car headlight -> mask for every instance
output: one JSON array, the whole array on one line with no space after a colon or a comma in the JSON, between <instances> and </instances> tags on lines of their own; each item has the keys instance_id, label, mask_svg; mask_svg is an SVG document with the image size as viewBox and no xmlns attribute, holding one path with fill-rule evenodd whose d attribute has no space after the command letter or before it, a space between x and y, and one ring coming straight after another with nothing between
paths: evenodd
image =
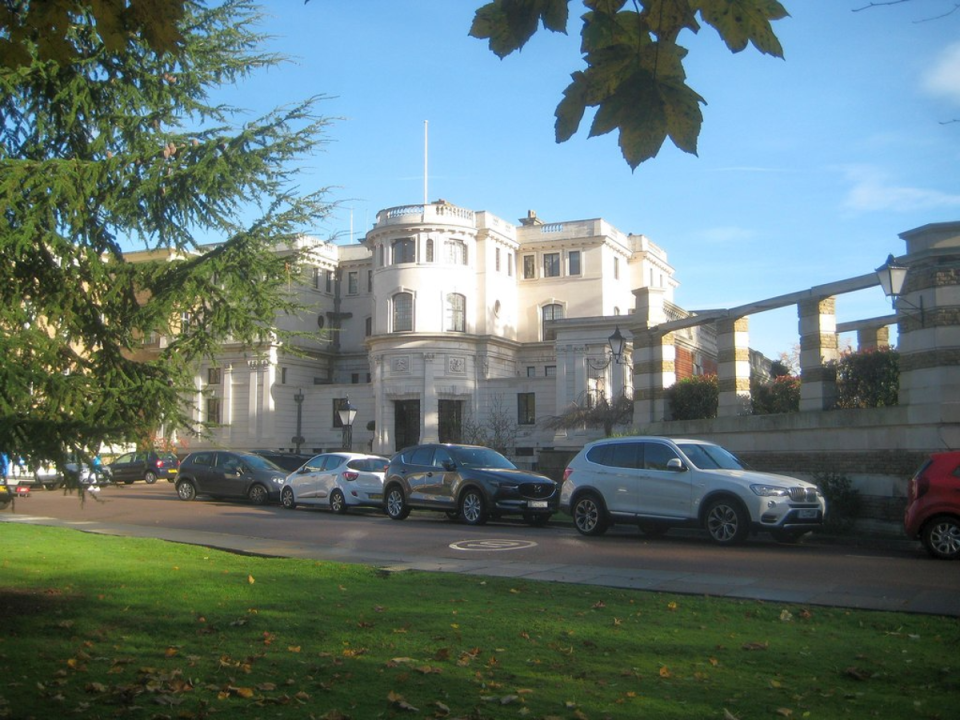
<instances>
[{"instance_id":1,"label":"car headlight","mask_svg":"<svg viewBox=\"0 0 960 720\"><path fill-rule=\"evenodd\" d=\"M763 497L780 497L787 496L789 493L788 489L776 486L759 484L754 484L749 487L756 495Z\"/></svg>"},{"instance_id":2,"label":"car headlight","mask_svg":"<svg viewBox=\"0 0 960 720\"><path fill-rule=\"evenodd\" d=\"M285 478L281 477L273 477L273 482L278 485L282 485L285 480Z\"/></svg>"}]
</instances>

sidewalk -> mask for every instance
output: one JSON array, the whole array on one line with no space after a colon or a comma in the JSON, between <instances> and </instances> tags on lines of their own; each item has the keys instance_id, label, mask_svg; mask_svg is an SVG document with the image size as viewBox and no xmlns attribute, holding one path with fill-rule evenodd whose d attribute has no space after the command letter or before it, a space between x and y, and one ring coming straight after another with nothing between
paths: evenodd
<instances>
[{"instance_id":1,"label":"sidewalk","mask_svg":"<svg viewBox=\"0 0 960 720\"><path fill-rule=\"evenodd\" d=\"M512 561L497 553L478 554L461 558L403 555L399 553L359 551L351 549L219 533L93 522L70 522L47 518L3 514L0 521L65 527L99 534L149 538L205 546L237 553L271 557L285 557L370 565L388 572L409 570L456 573L494 577L516 578L533 581L560 582L669 593L707 595L732 599L753 599L765 601L941 615L960 617L960 592L948 592L919 588L895 588L871 586L852 578L842 584L824 583L809 578L787 581L755 576L732 576L702 572L675 572L637 568L619 569L556 562L548 564ZM893 543L899 548L910 542L905 538L883 536L856 539L864 544ZM943 563L944 573L957 573L953 563ZM831 538L813 538L810 543L829 543Z\"/></svg>"}]
</instances>

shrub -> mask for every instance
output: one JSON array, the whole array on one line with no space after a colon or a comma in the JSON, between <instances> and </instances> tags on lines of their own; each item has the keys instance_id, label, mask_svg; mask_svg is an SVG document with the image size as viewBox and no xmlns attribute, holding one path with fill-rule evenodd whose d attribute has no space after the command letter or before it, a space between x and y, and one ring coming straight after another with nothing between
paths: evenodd
<instances>
[{"instance_id":1,"label":"shrub","mask_svg":"<svg viewBox=\"0 0 960 720\"><path fill-rule=\"evenodd\" d=\"M837 378L838 406L842 408L861 408L894 406L898 404L899 378L899 355L895 350L883 348L844 354L837 364Z\"/></svg>"},{"instance_id":2,"label":"shrub","mask_svg":"<svg viewBox=\"0 0 960 720\"><path fill-rule=\"evenodd\" d=\"M754 415L795 412L799 411L800 397L800 378L792 375L775 376L772 381L768 383L751 382L751 394Z\"/></svg>"},{"instance_id":3,"label":"shrub","mask_svg":"<svg viewBox=\"0 0 960 720\"><path fill-rule=\"evenodd\" d=\"M818 485L826 500L827 509L824 521L824 529L831 532L844 533L851 529L860 512L861 502L859 491L853 488L851 480L845 474L830 472L815 472L813 481Z\"/></svg>"},{"instance_id":4,"label":"shrub","mask_svg":"<svg viewBox=\"0 0 960 720\"><path fill-rule=\"evenodd\" d=\"M690 420L715 418L717 414L719 394L719 387L717 375L703 375L683 379L676 383L665 392L669 401L673 420Z\"/></svg>"}]
</instances>

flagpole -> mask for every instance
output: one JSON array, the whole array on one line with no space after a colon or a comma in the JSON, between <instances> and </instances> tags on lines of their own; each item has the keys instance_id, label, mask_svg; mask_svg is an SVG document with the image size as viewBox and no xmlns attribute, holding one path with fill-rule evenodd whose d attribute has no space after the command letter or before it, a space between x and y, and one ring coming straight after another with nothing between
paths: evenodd
<instances>
[{"instance_id":1,"label":"flagpole","mask_svg":"<svg viewBox=\"0 0 960 720\"><path fill-rule=\"evenodd\" d=\"M428 122L426 119L424 122L424 192L423 203L425 207L428 203Z\"/></svg>"}]
</instances>

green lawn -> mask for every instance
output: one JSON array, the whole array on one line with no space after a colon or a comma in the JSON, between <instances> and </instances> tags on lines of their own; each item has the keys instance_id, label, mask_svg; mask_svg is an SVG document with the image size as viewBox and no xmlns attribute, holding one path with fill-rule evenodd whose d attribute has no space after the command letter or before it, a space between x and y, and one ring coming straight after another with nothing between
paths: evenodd
<instances>
[{"instance_id":1,"label":"green lawn","mask_svg":"<svg viewBox=\"0 0 960 720\"><path fill-rule=\"evenodd\" d=\"M957 718L959 625L957 619L697 597L420 572L388 573L364 566L252 557L160 541L97 536L70 530L3 523L0 528L4 557L0 566L0 601L4 610L0 652L0 718L286 718L589 718Z\"/></svg>"}]
</instances>

